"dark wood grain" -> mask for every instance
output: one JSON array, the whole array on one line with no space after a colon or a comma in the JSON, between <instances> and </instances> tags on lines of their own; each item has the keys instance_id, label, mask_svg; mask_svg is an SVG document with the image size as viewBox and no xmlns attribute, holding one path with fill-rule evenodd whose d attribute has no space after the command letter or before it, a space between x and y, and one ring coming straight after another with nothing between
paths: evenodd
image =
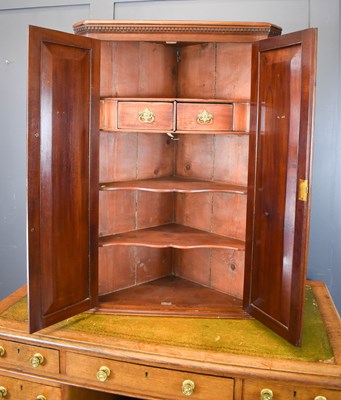
<instances>
[{"instance_id":1,"label":"dark wood grain","mask_svg":"<svg viewBox=\"0 0 341 400\"><path fill-rule=\"evenodd\" d=\"M310 180L311 148L311 122L314 95L316 30L309 30L258 43L254 52L253 76L258 82L258 91L254 89L253 96L254 100L258 99L258 105L253 114L253 128L258 139L252 139L249 175L249 198L246 257L246 280L244 300L248 311L283 336L296 345L300 343L305 276L307 265L307 254L310 201L305 202L298 199L298 182L299 178Z\"/></svg>"},{"instance_id":2,"label":"dark wood grain","mask_svg":"<svg viewBox=\"0 0 341 400\"><path fill-rule=\"evenodd\" d=\"M98 197L95 184L98 179L98 135L99 83L98 79L99 57L99 43L93 40L39 28L30 27L28 131L28 218L29 242L29 292L30 330L35 331L95 305L97 301L97 241Z\"/></svg>"}]
</instances>

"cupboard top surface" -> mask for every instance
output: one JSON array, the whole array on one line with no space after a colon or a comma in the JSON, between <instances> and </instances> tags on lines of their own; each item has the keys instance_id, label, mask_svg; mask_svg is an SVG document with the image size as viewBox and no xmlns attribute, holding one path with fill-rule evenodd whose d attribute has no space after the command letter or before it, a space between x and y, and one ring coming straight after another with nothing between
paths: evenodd
<instances>
[{"instance_id":1,"label":"cupboard top surface","mask_svg":"<svg viewBox=\"0 0 341 400\"><path fill-rule=\"evenodd\" d=\"M140 36L139 39L152 41L159 40L167 40L171 41L173 35L175 39L183 40L199 41L205 40L212 41L229 41L233 38L237 41L251 41L272 36L276 36L281 34L282 28L274 24L262 22L232 22L200 21L131 21L109 20L86 20L73 24L74 33L84 35L95 35L100 34L98 38L109 39L105 34L115 34L116 40L132 38L136 35Z\"/></svg>"}]
</instances>

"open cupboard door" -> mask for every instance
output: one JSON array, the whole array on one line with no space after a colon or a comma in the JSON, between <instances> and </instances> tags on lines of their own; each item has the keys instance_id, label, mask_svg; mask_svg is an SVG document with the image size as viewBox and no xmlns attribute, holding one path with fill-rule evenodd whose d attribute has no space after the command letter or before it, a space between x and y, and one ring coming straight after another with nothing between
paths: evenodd
<instances>
[{"instance_id":1,"label":"open cupboard door","mask_svg":"<svg viewBox=\"0 0 341 400\"><path fill-rule=\"evenodd\" d=\"M252 110L251 121L248 205L244 307L249 313L290 342L300 346L301 336L308 246L310 198L310 179L312 126L314 103L316 45L316 29L309 29L303 31L264 40L254 44L252 74Z\"/></svg>"},{"instance_id":2,"label":"open cupboard door","mask_svg":"<svg viewBox=\"0 0 341 400\"><path fill-rule=\"evenodd\" d=\"M28 208L29 318L30 332L36 331L96 305L97 299L98 193L98 118L99 96L99 59L100 53L99 42L88 38L30 26L29 39L28 135Z\"/></svg>"}]
</instances>

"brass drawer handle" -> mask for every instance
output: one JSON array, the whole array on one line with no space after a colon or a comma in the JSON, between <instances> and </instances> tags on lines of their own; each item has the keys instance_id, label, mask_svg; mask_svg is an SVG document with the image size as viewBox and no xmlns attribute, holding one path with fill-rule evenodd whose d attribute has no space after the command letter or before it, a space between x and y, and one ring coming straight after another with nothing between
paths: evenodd
<instances>
[{"instance_id":1,"label":"brass drawer handle","mask_svg":"<svg viewBox=\"0 0 341 400\"><path fill-rule=\"evenodd\" d=\"M36 398L36 400L47 400L47 398L43 395L38 395Z\"/></svg>"},{"instance_id":2,"label":"brass drawer handle","mask_svg":"<svg viewBox=\"0 0 341 400\"><path fill-rule=\"evenodd\" d=\"M146 107L143 111L138 112L138 118L139 122L144 123L152 124L154 122L155 118L155 114L150 110Z\"/></svg>"},{"instance_id":3,"label":"brass drawer handle","mask_svg":"<svg viewBox=\"0 0 341 400\"><path fill-rule=\"evenodd\" d=\"M314 400L327 400L327 398L323 396L316 396Z\"/></svg>"},{"instance_id":4,"label":"brass drawer handle","mask_svg":"<svg viewBox=\"0 0 341 400\"><path fill-rule=\"evenodd\" d=\"M96 376L99 381L104 382L107 380L110 375L111 372L109 368L105 366L101 366L98 371L97 370Z\"/></svg>"},{"instance_id":5,"label":"brass drawer handle","mask_svg":"<svg viewBox=\"0 0 341 400\"><path fill-rule=\"evenodd\" d=\"M38 367L44 363L44 356L39 353L35 353L30 359L30 364L33 368L37 368Z\"/></svg>"},{"instance_id":6,"label":"brass drawer handle","mask_svg":"<svg viewBox=\"0 0 341 400\"><path fill-rule=\"evenodd\" d=\"M193 394L195 387L195 383L191 380L184 380L182 384L182 394L186 396L191 396Z\"/></svg>"},{"instance_id":7,"label":"brass drawer handle","mask_svg":"<svg viewBox=\"0 0 341 400\"><path fill-rule=\"evenodd\" d=\"M3 346L0 346L0 357L4 356L5 352L5 350Z\"/></svg>"},{"instance_id":8,"label":"brass drawer handle","mask_svg":"<svg viewBox=\"0 0 341 400\"><path fill-rule=\"evenodd\" d=\"M0 400L4 398L4 396L5 398L8 392L6 388L2 386L0 386Z\"/></svg>"},{"instance_id":9,"label":"brass drawer handle","mask_svg":"<svg viewBox=\"0 0 341 400\"><path fill-rule=\"evenodd\" d=\"M260 393L260 399L263 400L272 400L273 398L273 394L272 390L268 389L263 389Z\"/></svg>"},{"instance_id":10,"label":"brass drawer handle","mask_svg":"<svg viewBox=\"0 0 341 400\"><path fill-rule=\"evenodd\" d=\"M213 123L213 115L208 112L207 110L203 110L202 112L198 114L196 120L199 125L208 125Z\"/></svg>"}]
</instances>

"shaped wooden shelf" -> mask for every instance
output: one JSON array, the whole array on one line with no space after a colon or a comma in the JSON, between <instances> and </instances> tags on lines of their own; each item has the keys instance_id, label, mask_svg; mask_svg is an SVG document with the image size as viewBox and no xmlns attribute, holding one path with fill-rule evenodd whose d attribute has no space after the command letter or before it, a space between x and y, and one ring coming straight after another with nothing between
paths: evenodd
<instances>
[{"instance_id":1,"label":"shaped wooden shelf","mask_svg":"<svg viewBox=\"0 0 341 400\"><path fill-rule=\"evenodd\" d=\"M120 313L137 315L141 313L148 315L161 314L177 316L223 317L248 319L251 318L242 308L242 300L215 290L176 276L171 275L165 277L107 294L100 297L99 312L112 313L119 314Z\"/></svg>"},{"instance_id":2,"label":"shaped wooden shelf","mask_svg":"<svg viewBox=\"0 0 341 400\"><path fill-rule=\"evenodd\" d=\"M247 194L247 188L241 185L238 185L193 179L187 179L173 176L171 177L167 177L151 179L113 182L104 183L100 184L100 190L110 191L119 190L139 190L155 192L189 192L193 193L208 192L227 192L237 194Z\"/></svg>"},{"instance_id":3,"label":"shaped wooden shelf","mask_svg":"<svg viewBox=\"0 0 341 400\"><path fill-rule=\"evenodd\" d=\"M141 246L159 248L165 248L169 247L182 249L199 248L217 248L237 250L245 250L245 242L240 240L223 236L177 224L172 223L165 225L122 233L114 235L104 236L99 238L99 245L102 247L106 246L121 245Z\"/></svg>"}]
</instances>

